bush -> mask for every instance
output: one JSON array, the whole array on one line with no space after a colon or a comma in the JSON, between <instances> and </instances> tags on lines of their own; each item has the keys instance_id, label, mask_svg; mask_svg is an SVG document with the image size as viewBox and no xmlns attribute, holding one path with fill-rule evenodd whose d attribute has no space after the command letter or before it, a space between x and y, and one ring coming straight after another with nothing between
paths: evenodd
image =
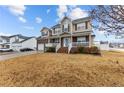
<instances>
[{"instance_id":1,"label":"bush","mask_svg":"<svg viewBox=\"0 0 124 93\"><path fill-rule=\"evenodd\" d=\"M96 47L95 46L90 48L90 53L93 54L100 54L100 50Z\"/></svg>"},{"instance_id":2,"label":"bush","mask_svg":"<svg viewBox=\"0 0 124 93\"><path fill-rule=\"evenodd\" d=\"M75 54L80 52L79 51L77 47L72 47L70 51L71 54Z\"/></svg>"},{"instance_id":3,"label":"bush","mask_svg":"<svg viewBox=\"0 0 124 93\"><path fill-rule=\"evenodd\" d=\"M46 47L46 52L56 52L56 48L54 47Z\"/></svg>"},{"instance_id":4,"label":"bush","mask_svg":"<svg viewBox=\"0 0 124 93\"><path fill-rule=\"evenodd\" d=\"M71 48L70 53L74 54L77 53L90 54L100 54L100 50L96 47L95 46L93 47L72 47L72 50Z\"/></svg>"},{"instance_id":5,"label":"bush","mask_svg":"<svg viewBox=\"0 0 124 93\"><path fill-rule=\"evenodd\" d=\"M33 49L28 48L24 48L19 50L22 52L29 51L33 51Z\"/></svg>"}]
</instances>

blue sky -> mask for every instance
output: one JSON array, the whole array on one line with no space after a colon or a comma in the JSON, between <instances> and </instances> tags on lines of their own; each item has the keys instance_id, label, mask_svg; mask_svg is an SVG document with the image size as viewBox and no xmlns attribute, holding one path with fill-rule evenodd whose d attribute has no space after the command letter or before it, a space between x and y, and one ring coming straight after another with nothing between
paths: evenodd
<instances>
[{"instance_id":1,"label":"blue sky","mask_svg":"<svg viewBox=\"0 0 124 93\"><path fill-rule=\"evenodd\" d=\"M23 6L0 6L0 35L9 35L20 34L28 36L40 36L40 31L42 27L47 26L45 27L50 27L56 24L62 19L65 14L73 19L75 19L88 16L88 15L87 11L91 9L94 6L75 6L77 5L66 6L48 5L36 5L30 6L32 5L25 6L21 5ZM113 37L109 38L106 38L103 33L96 31L94 31L94 32L96 36L95 40L106 40L111 39L109 40L114 40L114 38Z\"/></svg>"}]
</instances>

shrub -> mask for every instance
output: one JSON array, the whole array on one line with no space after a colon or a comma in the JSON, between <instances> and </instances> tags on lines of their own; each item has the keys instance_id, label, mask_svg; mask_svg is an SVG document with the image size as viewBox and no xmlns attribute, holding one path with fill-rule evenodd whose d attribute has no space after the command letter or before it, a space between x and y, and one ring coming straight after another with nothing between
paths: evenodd
<instances>
[{"instance_id":1,"label":"shrub","mask_svg":"<svg viewBox=\"0 0 124 93\"><path fill-rule=\"evenodd\" d=\"M72 47L70 51L71 54L75 54L80 52L79 51L77 47Z\"/></svg>"},{"instance_id":2,"label":"shrub","mask_svg":"<svg viewBox=\"0 0 124 93\"><path fill-rule=\"evenodd\" d=\"M98 47L94 46L90 48L90 53L93 54L100 54L100 49L99 51Z\"/></svg>"},{"instance_id":3,"label":"shrub","mask_svg":"<svg viewBox=\"0 0 124 93\"><path fill-rule=\"evenodd\" d=\"M77 48L79 53L84 53L84 47L79 47Z\"/></svg>"},{"instance_id":4,"label":"shrub","mask_svg":"<svg viewBox=\"0 0 124 93\"><path fill-rule=\"evenodd\" d=\"M54 47L46 47L46 52L56 52L56 48Z\"/></svg>"},{"instance_id":5,"label":"shrub","mask_svg":"<svg viewBox=\"0 0 124 93\"><path fill-rule=\"evenodd\" d=\"M95 47L73 47L70 52L71 53L76 54L74 53L78 53L91 54L100 54L100 51L97 47L93 46Z\"/></svg>"}]
</instances>

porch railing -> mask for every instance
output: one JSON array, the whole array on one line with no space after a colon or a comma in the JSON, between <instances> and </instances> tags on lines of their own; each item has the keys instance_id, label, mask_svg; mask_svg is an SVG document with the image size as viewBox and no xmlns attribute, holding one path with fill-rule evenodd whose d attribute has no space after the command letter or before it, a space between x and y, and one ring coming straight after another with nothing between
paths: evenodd
<instances>
[{"instance_id":1,"label":"porch railing","mask_svg":"<svg viewBox=\"0 0 124 93\"><path fill-rule=\"evenodd\" d=\"M89 42L72 42L72 47L75 47L80 46L78 47L83 46L89 46Z\"/></svg>"},{"instance_id":2,"label":"porch railing","mask_svg":"<svg viewBox=\"0 0 124 93\"><path fill-rule=\"evenodd\" d=\"M44 45L47 47L55 47L60 43L48 43Z\"/></svg>"}]
</instances>

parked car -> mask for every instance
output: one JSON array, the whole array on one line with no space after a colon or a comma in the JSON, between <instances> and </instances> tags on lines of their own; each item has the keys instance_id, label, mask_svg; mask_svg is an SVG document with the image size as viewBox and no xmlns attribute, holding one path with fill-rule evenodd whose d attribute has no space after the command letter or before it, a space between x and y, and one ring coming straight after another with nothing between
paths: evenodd
<instances>
[{"instance_id":1,"label":"parked car","mask_svg":"<svg viewBox=\"0 0 124 93\"><path fill-rule=\"evenodd\" d=\"M22 52L29 51L35 51L33 49L29 48L24 48L19 50Z\"/></svg>"},{"instance_id":2,"label":"parked car","mask_svg":"<svg viewBox=\"0 0 124 93\"><path fill-rule=\"evenodd\" d=\"M11 49L4 48L0 48L0 52L13 52L13 50Z\"/></svg>"}]
</instances>

